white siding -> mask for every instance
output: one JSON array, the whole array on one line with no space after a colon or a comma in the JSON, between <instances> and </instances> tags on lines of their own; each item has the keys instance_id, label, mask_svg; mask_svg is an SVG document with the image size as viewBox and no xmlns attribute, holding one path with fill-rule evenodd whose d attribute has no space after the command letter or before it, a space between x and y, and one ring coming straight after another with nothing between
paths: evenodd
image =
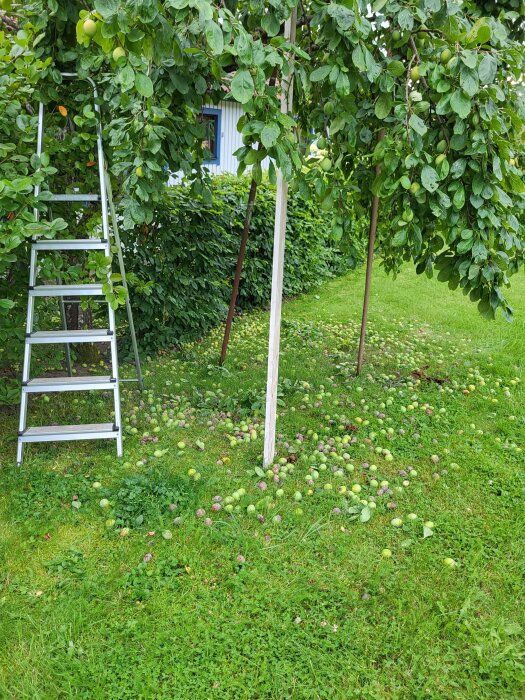
<instances>
[{"instance_id":1,"label":"white siding","mask_svg":"<svg viewBox=\"0 0 525 700\"><path fill-rule=\"evenodd\" d=\"M238 164L237 158L233 154L236 150L242 146L242 136L237 130L237 124L243 113L242 106L236 102L220 102L216 108L221 110L220 157L220 163L217 165L210 165L206 166L212 174L232 173L236 173Z\"/></svg>"},{"instance_id":2,"label":"white siding","mask_svg":"<svg viewBox=\"0 0 525 700\"><path fill-rule=\"evenodd\" d=\"M232 154L243 145L241 135L237 130L237 125L238 121L243 114L243 108L239 103L232 101L222 101L217 105L205 105L208 107L221 110L220 145L220 160L219 164L214 164L206 165L212 175L217 175L225 173L236 174L238 165L237 158ZM175 184L179 179L178 173L170 178L170 184ZM262 163L263 170L268 170L269 159L267 157Z\"/></svg>"}]
</instances>

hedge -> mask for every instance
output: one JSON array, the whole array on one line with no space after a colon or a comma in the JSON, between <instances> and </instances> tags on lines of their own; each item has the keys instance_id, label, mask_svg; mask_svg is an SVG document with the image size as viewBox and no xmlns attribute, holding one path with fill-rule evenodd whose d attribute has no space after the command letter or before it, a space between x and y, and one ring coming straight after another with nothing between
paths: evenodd
<instances>
[{"instance_id":1,"label":"hedge","mask_svg":"<svg viewBox=\"0 0 525 700\"><path fill-rule=\"evenodd\" d=\"M212 327L225 320L245 212L249 183L248 179L222 175L214 179L212 203L193 198L183 185L169 188L156 210L153 224L140 226L126 234L124 243L126 267L140 283L131 289L131 300L141 349L148 351L179 344L202 336ZM354 263L353 258L342 254L332 239L332 215L321 210L312 199L306 200L296 193L291 193L287 219L284 288L284 296L294 296L312 289L324 279L344 271ZM242 310L267 305L270 299L275 190L267 181L258 188L237 307Z\"/></svg>"},{"instance_id":2,"label":"hedge","mask_svg":"<svg viewBox=\"0 0 525 700\"><path fill-rule=\"evenodd\" d=\"M191 196L189 190L182 185L168 188L157 208L152 225L141 225L130 231L121 231L126 266L131 285L131 300L141 352L150 353L201 337L214 326L225 320L247 201L249 179L230 176L214 177L212 203ZM360 256L360 243L343 254L332 238L332 213L322 211L313 199L306 199L291 191L287 224L284 293L289 297L308 291L324 279L347 270ZM258 189L238 301L239 310L266 306L270 301L275 188L264 181ZM2 320L0 333L0 390L0 405L19 401L19 367L23 354L24 323L27 298L27 273L28 250L21 250L18 262L4 282L19 291L14 308ZM59 327L58 307L55 299L38 305L36 323L39 328ZM57 346L35 347L34 356L48 366L60 366L63 360L62 348ZM93 308L93 317L100 326L106 318L105 306ZM121 310L119 314L121 330L126 335L125 313ZM75 346L73 352L82 352L82 346ZM122 350L130 347L125 341Z\"/></svg>"}]
</instances>

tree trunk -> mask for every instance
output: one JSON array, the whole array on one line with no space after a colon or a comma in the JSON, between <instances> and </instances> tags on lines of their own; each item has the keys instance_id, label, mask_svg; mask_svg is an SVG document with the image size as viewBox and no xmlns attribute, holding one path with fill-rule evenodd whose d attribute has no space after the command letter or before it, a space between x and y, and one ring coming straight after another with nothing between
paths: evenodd
<instances>
[{"instance_id":1,"label":"tree trunk","mask_svg":"<svg viewBox=\"0 0 525 700\"><path fill-rule=\"evenodd\" d=\"M249 194L241 240L233 283L230 302L223 340L219 364L222 366L225 360L231 331L231 327L235 311L240 281L250 227L255 201L257 189L257 185L256 181L252 179Z\"/></svg>"},{"instance_id":2,"label":"tree trunk","mask_svg":"<svg viewBox=\"0 0 525 700\"><path fill-rule=\"evenodd\" d=\"M375 244L378 220L379 204L379 197L374 194L371 206L370 222L368 244L365 285L362 315L358 353L356 375L358 376L361 372L363 362L365 345L366 331L371 283ZM378 138L378 142L384 138L385 132L383 128L379 133ZM377 164L375 170L376 177L381 173L381 165Z\"/></svg>"}]
</instances>

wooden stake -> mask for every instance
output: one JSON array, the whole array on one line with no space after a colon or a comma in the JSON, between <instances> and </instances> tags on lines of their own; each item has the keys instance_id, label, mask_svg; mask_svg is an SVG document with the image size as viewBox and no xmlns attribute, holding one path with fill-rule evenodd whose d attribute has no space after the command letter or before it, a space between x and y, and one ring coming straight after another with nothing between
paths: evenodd
<instances>
[{"instance_id":1,"label":"wooden stake","mask_svg":"<svg viewBox=\"0 0 525 700\"><path fill-rule=\"evenodd\" d=\"M284 262L285 236L287 213L288 191L288 185L279 169L277 176L276 210L275 217L271 300L266 403L264 446L264 465L270 464L275 457L275 443L277 412L277 395L280 343L280 333L282 302ZM293 96L293 71L282 84L281 111L286 114L292 106ZM284 37L294 43L297 21L297 12L295 8L285 27Z\"/></svg>"},{"instance_id":2,"label":"wooden stake","mask_svg":"<svg viewBox=\"0 0 525 700\"><path fill-rule=\"evenodd\" d=\"M367 257L365 285L363 306L357 363L356 376L360 374L363 363L365 343L368 312L374 254L376 236L378 220L379 202L379 197L374 194L371 207ZM378 162L375 169L376 178L381 173L381 166ZM384 138L385 132L383 128L379 133L378 138L378 142Z\"/></svg>"},{"instance_id":3,"label":"wooden stake","mask_svg":"<svg viewBox=\"0 0 525 700\"><path fill-rule=\"evenodd\" d=\"M223 365L226 357L234 314L238 295L240 281L248 238L250 229L250 225L253 212L257 189L257 185L256 181L252 179L249 194L240 246L233 283L228 314L226 322L219 364Z\"/></svg>"}]
</instances>

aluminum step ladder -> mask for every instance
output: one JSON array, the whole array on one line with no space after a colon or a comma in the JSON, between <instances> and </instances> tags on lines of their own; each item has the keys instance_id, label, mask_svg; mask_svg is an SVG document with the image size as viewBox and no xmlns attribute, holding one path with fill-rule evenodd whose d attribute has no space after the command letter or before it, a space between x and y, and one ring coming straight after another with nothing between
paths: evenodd
<instances>
[{"instance_id":1,"label":"aluminum step ladder","mask_svg":"<svg viewBox=\"0 0 525 700\"><path fill-rule=\"evenodd\" d=\"M94 439L116 439L117 456L122 456L123 448L115 311L107 301L108 317L108 329L67 330L64 297L74 297L74 303L80 303L81 298L104 297L103 284L87 284L65 285L37 284L38 268L37 261L39 252L52 251L103 251L108 258L116 248L123 288L128 292L117 220L112 195L111 185L104 158L99 104L96 86L91 78L86 78L93 88L94 108L97 118L97 153L100 194L52 194L50 202L100 202L102 219L102 238L71 239L65 240L32 238L28 299L17 454L17 463L22 464L24 444L28 443ZM111 422L75 425L52 425L37 427L27 427L28 398L31 393L103 390L113 392L115 419ZM111 374L107 376L72 376L70 353L70 343L110 343ZM61 343L65 347L68 373L67 377L52 377L30 378L32 345ZM35 299L40 297L56 297L59 301L63 330L33 330ZM131 307L128 293L126 299L126 308L134 355L137 375L136 379L120 381L137 381L142 391L143 381ZM44 137L44 105L40 102L38 116L37 155L42 156ZM79 79L76 73L61 73L64 79ZM38 197L41 188L37 185L34 194ZM39 210L34 209L35 220L39 219ZM107 282L112 285L110 268Z\"/></svg>"}]
</instances>

